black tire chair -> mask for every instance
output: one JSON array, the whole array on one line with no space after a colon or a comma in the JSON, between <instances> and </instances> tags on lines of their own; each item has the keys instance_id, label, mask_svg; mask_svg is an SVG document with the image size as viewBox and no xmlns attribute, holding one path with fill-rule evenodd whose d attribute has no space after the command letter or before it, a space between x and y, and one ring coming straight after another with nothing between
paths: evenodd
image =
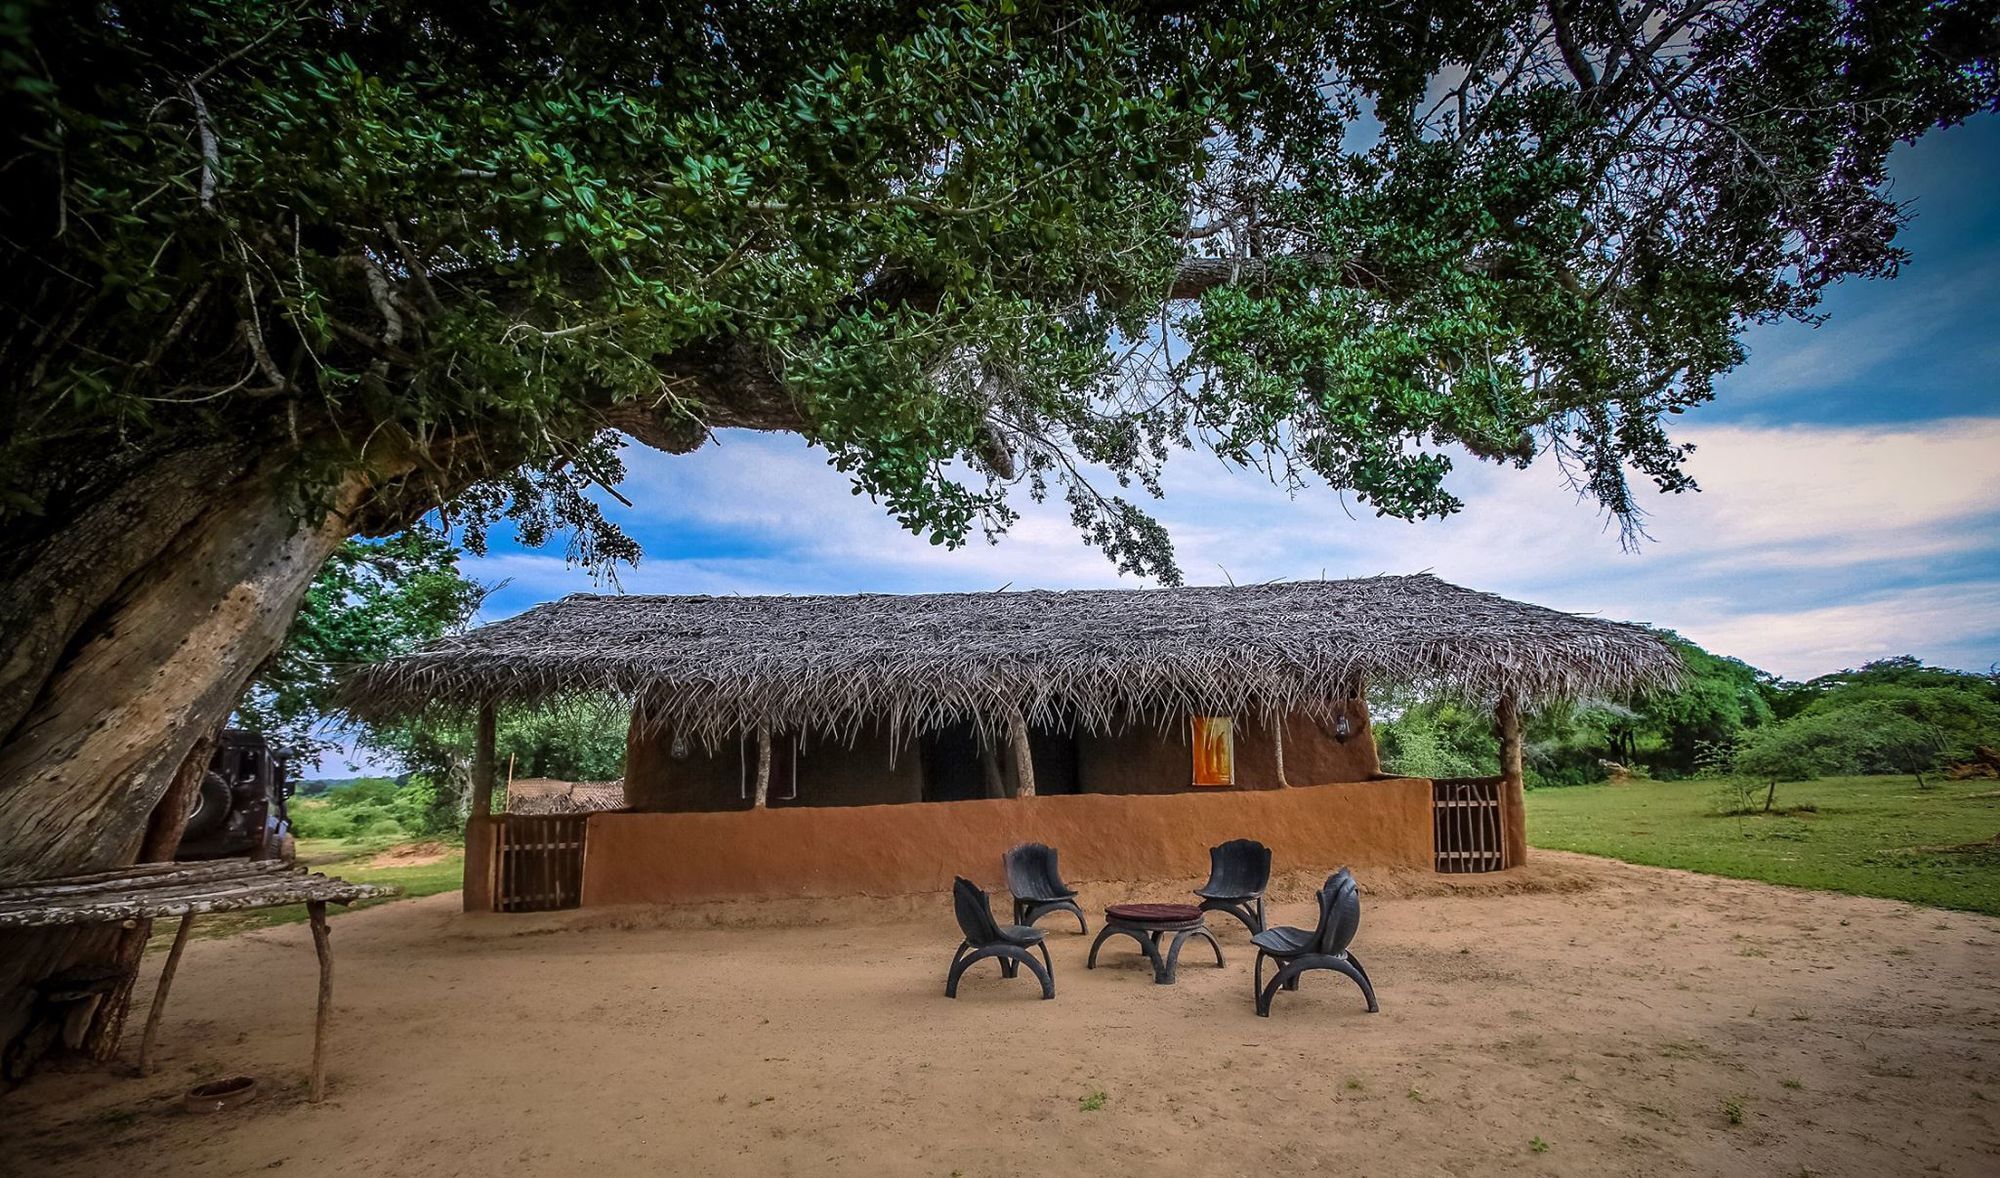
<instances>
[{"instance_id":1,"label":"black tire chair","mask_svg":"<svg viewBox=\"0 0 2000 1178\"><path fill-rule=\"evenodd\" d=\"M997 925L987 893L963 877L956 877L954 884L954 905L956 918L964 937L952 960L945 990L946 998L955 998L959 981L966 970L978 961L990 958L999 960L1003 978L1014 979L1023 963L1041 983L1043 999L1053 999L1055 995L1052 968L1042 931L1030 927ZM1041 960L1028 951L1030 947L1041 950Z\"/></svg>"},{"instance_id":2,"label":"black tire chair","mask_svg":"<svg viewBox=\"0 0 2000 1178\"><path fill-rule=\"evenodd\" d=\"M1201 897L1200 910L1226 913L1241 921L1253 936L1265 930L1265 894L1271 874L1272 852L1262 843L1249 839L1236 839L1210 848L1211 872L1207 882L1194 892Z\"/></svg>"},{"instance_id":3,"label":"black tire chair","mask_svg":"<svg viewBox=\"0 0 2000 1178\"><path fill-rule=\"evenodd\" d=\"M1013 899L1013 914L1016 925L1033 926L1043 917L1053 912L1069 911L1078 919L1080 935L1088 933L1086 919L1076 901L1078 893L1063 882L1059 874L1055 849L1040 843L1025 843L1010 849L1003 858L1008 887Z\"/></svg>"},{"instance_id":4,"label":"black tire chair","mask_svg":"<svg viewBox=\"0 0 2000 1178\"><path fill-rule=\"evenodd\" d=\"M1319 894L1319 925L1311 930L1289 927L1272 928L1254 935L1251 942L1259 948L1253 983L1257 1016L1269 1017L1271 1002L1280 988L1297 990L1301 974L1314 970L1336 971L1353 980L1363 992L1370 1014L1380 1011L1375 992L1364 967L1348 948L1359 926L1360 908L1357 886L1350 872L1345 868L1329 877ZM1263 966L1267 956L1281 966L1267 986L1263 980Z\"/></svg>"}]
</instances>

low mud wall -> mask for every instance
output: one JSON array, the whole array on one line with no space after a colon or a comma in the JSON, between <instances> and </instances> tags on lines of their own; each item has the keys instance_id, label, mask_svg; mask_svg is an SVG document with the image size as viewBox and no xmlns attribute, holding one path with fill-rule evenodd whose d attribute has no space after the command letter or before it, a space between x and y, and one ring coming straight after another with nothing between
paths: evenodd
<instances>
[{"instance_id":1,"label":"low mud wall","mask_svg":"<svg viewBox=\"0 0 2000 1178\"><path fill-rule=\"evenodd\" d=\"M1340 866L1430 869L1432 865L1431 785L1424 779L1394 779L1270 790L1197 792L1160 796L1095 794L931 803L696 813L606 813L589 819L582 888L582 905L908 894L948 890L954 875L963 874L991 890L1005 887L999 859L1007 847L1039 840L1059 849L1062 872L1071 882L1172 880L1206 875L1209 846L1235 837L1256 838L1273 848L1276 871L1331 870Z\"/></svg>"}]
</instances>

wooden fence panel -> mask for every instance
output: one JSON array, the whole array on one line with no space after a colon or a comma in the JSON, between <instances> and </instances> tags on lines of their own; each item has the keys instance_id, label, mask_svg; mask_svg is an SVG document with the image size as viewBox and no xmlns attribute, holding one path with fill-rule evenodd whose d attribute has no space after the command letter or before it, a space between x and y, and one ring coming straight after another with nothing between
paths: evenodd
<instances>
[{"instance_id":1,"label":"wooden fence panel","mask_svg":"<svg viewBox=\"0 0 2000 1178\"><path fill-rule=\"evenodd\" d=\"M1501 782L1499 778L1464 778L1433 781L1435 870L1440 873L1464 873L1498 871L1504 867L1504 828L1501 812Z\"/></svg>"},{"instance_id":2,"label":"wooden fence panel","mask_svg":"<svg viewBox=\"0 0 2000 1178\"><path fill-rule=\"evenodd\" d=\"M494 891L494 910L502 912L544 911L579 907L581 892L583 855L588 814L504 815L493 818L497 884Z\"/></svg>"}]
</instances>

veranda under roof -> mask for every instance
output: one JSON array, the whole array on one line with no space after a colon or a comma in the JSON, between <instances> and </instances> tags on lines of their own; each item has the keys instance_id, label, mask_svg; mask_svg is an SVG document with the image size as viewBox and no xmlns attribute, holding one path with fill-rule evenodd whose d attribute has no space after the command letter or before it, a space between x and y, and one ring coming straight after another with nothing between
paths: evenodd
<instances>
[{"instance_id":1,"label":"veranda under roof","mask_svg":"<svg viewBox=\"0 0 2000 1178\"><path fill-rule=\"evenodd\" d=\"M968 721L987 728L1019 715L1040 726L1077 724L1097 732L1194 713L1269 715L1330 710L1368 685L1391 684L1489 702L1509 693L1525 703L1667 689L1679 682L1683 664L1662 635L1646 627L1566 613L1460 587L1427 574L1227 587L835 596L571 596L355 672L345 693L349 709L363 719L599 694L644 700L648 721L713 742L764 726L848 734L875 723L903 733Z\"/></svg>"}]
</instances>

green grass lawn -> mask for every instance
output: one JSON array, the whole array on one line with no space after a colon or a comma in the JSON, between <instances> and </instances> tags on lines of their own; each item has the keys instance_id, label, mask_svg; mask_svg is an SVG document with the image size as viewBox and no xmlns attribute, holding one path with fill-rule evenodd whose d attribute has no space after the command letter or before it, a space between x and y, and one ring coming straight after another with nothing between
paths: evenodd
<instances>
[{"instance_id":1,"label":"green grass lawn","mask_svg":"<svg viewBox=\"0 0 2000 1178\"><path fill-rule=\"evenodd\" d=\"M1718 781L1632 782L1532 791L1526 795L1529 836L1534 846L1594 854L1637 863L2000 915L2000 790L1993 781L1934 781L1929 789L1919 789L1910 777L1858 777L1779 785L1776 813L1722 817L1718 812Z\"/></svg>"},{"instance_id":2,"label":"green grass lawn","mask_svg":"<svg viewBox=\"0 0 2000 1178\"><path fill-rule=\"evenodd\" d=\"M354 882L397 888L395 896L357 902L346 907L329 905L330 917L399 899L419 897L457 889L462 883L463 848L454 844L444 848L447 852L439 861L414 865L391 865L396 858L388 853L410 844L393 840L301 839L298 848L299 861L315 871ZM224 936L251 929L301 922L308 918L304 904L265 909L197 916L191 935L198 938ZM176 921L156 922L153 942L170 941Z\"/></svg>"}]
</instances>

